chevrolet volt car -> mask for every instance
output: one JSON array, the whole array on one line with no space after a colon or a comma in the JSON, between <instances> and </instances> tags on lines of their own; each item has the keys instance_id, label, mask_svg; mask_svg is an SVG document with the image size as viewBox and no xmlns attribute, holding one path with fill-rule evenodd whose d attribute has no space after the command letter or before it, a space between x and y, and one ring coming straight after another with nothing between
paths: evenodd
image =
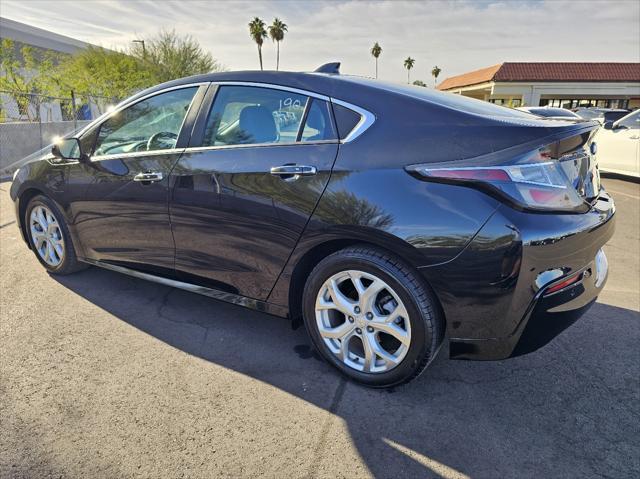
<instances>
[{"instance_id":1,"label":"chevrolet volt car","mask_svg":"<svg viewBox=\"0 0 640 479\"><path fill-rule=\"evenodd\" d=\"M551 120L460 96L427 89L341 75L335 63L311 73L269 72L224 72L175 80L138 93L76 134L57 141L50 153L23 166L16 173L10 191L22 236L43 267L51 274L71 274L91 264L303 322L319 354L348 378L373 387L387 387L407 382L421 373L446 341L451 359L497 360L532 352L547 343L575 321L592 305L607 279L607 261L602 247L613 234L615 203L600 184L592 139L599 123Z\"/></svg>"}]
</instances>

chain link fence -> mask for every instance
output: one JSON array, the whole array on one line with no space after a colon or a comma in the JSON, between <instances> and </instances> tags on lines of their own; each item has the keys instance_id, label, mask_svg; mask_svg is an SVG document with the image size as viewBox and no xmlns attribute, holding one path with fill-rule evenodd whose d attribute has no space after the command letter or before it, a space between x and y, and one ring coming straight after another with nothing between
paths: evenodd
<instances>
[{"instance_id":1,"label":"chain link fence","mask_svg":"<svg viewBox=\"0 0 640 479\"><path fill-rule=\"evenodd\" d=\"M100 97L78 97L72 91L68 97L54 97L35 94L28 94L0 91L0 175L4 176L11 173L35 153L51 144L54 137L68 134L83 127L106 111L109 106L115 104L117 100Z\"/></svg>"}]
</instances>

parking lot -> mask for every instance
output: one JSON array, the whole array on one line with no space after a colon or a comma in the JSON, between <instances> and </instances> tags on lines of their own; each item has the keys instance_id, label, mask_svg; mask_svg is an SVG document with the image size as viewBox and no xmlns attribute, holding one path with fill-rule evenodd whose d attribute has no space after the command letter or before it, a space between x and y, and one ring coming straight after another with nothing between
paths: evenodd
<instances>
[{"instance_id":1,"label":"parking lot","mask_svg":"<svg viewBox=\"0 0 640 479\"><path fill-rule=\"evenodd\" d=\"M1 273L0 352L0 477L292 477L398 478L403 477L483 478L568 477L640 477L640 185L610 178L603 182L615 198L618 210L616 235L605 248L610 262L610 278L604 293L585 317L542 350L520 358L497 362L448 361L445 350L427 371L411 384L389 391L370 390L345 381L315 356L303 329L292 330L289 321L96 268L69 277L49 277L20 239L8 194L10 183L0 183L0 267Z\"/></svg>"}]
</instances>

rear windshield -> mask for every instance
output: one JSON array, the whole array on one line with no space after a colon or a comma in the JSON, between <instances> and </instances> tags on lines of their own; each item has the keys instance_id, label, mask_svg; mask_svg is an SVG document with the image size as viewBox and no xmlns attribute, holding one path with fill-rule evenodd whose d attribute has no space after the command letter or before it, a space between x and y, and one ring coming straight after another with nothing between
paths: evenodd
<instances>
[{"instance_id":1,"label":"rear windshield","mask_svg":"<svg viewBox=\"0 0 640 479\"><path fill-rule=\"evenodd\" d=\"M343 77L342 78L354 82L377 88L381 88L385 90L413 97L446 107L488 117L499 117L526 120L530 121L533 118L528 113L456 94L436 91L423 87L399 84L381 81L355 77Z\"/></svg>"},{"instance_id":2,"label":"rear windshield","mask_svg":"<svg viewBox=\"0 0 640 479\"><path fill-rule=\"evenodd\" d=\"M571 117L580 118L579 116L568 110L559 108L531 108L527 111L534 114L545 117Z\"/></svg>"}]
</instances>

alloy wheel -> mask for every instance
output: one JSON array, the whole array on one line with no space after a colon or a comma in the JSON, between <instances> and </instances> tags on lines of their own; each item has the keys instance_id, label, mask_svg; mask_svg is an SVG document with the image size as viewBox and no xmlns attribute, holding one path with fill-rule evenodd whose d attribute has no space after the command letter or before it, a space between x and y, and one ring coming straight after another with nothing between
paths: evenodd
<instances>
[{"instance_id":1,"label":"alloy wheel","mask_svg":"<svg viewBox=\"0 0 640 479\"><path fill-rule=\"evenodd\" d=\"M315 309L316 322L319 333L325 344L334 355L346 365L356 370L368 373L382 373L390 370L399 365L407 354L411 341L411 329L407 309L394 289L380 278L372 274L355 270L346 270L333 275L324 282L316 298Z\"/></svg>"},{"instance_id":2,"label":"alloy wheel","mask_svg":"<svg viewBox=\"0 0 640 479\"><path fill-rule=\"evenodd\" d=\"M39 204L32 209L30 216L30 231L33 245L41 259L51 266L56 267L60 265L64 259L65 251L64 238L58 220L49 208L43 205Z\"/></svg>"}]
</instances>

